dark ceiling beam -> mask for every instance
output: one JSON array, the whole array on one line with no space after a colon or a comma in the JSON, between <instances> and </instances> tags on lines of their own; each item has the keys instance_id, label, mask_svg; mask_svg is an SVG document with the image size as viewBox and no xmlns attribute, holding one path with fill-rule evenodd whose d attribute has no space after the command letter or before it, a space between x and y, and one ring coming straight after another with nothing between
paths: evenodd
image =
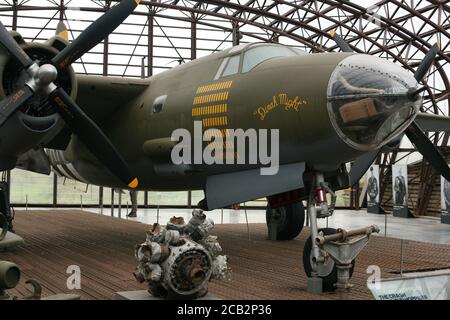
<instances>
[{"instance_id":1,"label":"dark ceiling beam","mask_svg":"<svg viewBox=\"0 0 450 320\"><path fill-rule=\"evenodd\" d=\"M431 10L433 10L437 7L434 5L430 5L416 10L417 16L422 18L422 20L426 21L428 18L421 16L426 13L427 13ZM407 21L412 19L414 17L411 13L400 17L390 20L397 24L400 24ZM366 31L365 33L368 37L376 33L382 32L384 28L375 28L371 30ZM357 37L349 37L345 39L348 43L354 42L360 40L360 37L356 36ZM337 28L337 24L332 26L325 29L326 31L330 31ZM408 43L412 40L408 38L407 40L396 42L400 44ZM340 21L345 24L352 20L349 18ZM439 29L429 30L428 32L436 33ZM287 31L291 32L295 31L298 27L295 27ZM333 50L338 46L334 45L328 49ZM312 40L318 36L313 34L310 38ZM447 30L447 28L443 25L441 29ZM422 36L422 34L417 35L420 39ZM422 26L426 25L426 22L422 25ZM313 18L318 18L317 16Z\"/></svg>"},{"instance_id":2,"label":"dark ceiling beam","mask_svg":"<svg viewBox=\"0 0 450 320\"><path fill-rule=\"evenodd\" d=\"M325 37L330 37L328 33L299 21L268 12L253 8L246 8L240 4L215 0L204 0L200 2L216 5L221 5L225 7L228 7L234 10L242 10L271 19L278 20L295 25L297 25L312 32ZM384 47L379 43L369 38L366 38L363 33L356 30L352 30L355 32L361 37L372 43L372 45L383 49ZM354 5L350 3L351 4L350 8L346 8L351 14L358 14L362 12L364 17L365 8L360 7L359 12L357 8L353 8ZM314 43L305 43L311 48L320 52L324 50L322 48ZM298 9L307 10L303 7L284 1L277 0L277 3L282 4L286 4L294 7L298 7ZM323 18L327 19L339 24L340 22L329 17L323 16ZM394 52L388 52L392 57L401 60ZM350 2L342 0L338 3L347 4ZM277 32L283 35L287 33L281 30ZM315 14L321 14L314 11L310 11ZM266 30L269 27L265 25ZM404 67L408 67L406 63ZM237 19L231 16L230 18ZM200 1L194 0L198 3ZM325 2L331 2L330 0ZM301 37L304 41L304 37Z\"/></svg>"},{"instance_id":3,"label":"dark ceiling beam","mask_svg":"<svg viewBox=\"0 0 450 320\"><path fill-rule=\"evenodd\" d=\"M379 16L379 20L385 24L381 27L387 29L393 33L400 31L402 32L396 35L406 41L414 40L413 44L424 52L426 52L434 44L430 44L426 41L399 24L392 21L388 21L385 17ZM278 3L288 5L299 10L303 10L308 11L313 14L334 23L334 28L340 27L347 29L357 34L357 39L365 39L365 40L373 43L373 40L365 33L350 27L342 21L339 21L320 12L316 12L296 4L285 1L277 0ZM368 21L374 18L368 13L367 9L345 0L340 0L339 3L340 4L339 8L346 11L356 16L359 14L361 19L362 18ZM443 52L439 52L438 55L445 60L450 61L450 57ZM322 1L331 5L334 4L336 8L335 1L327 0ZM326 36L328 37L328 31L334 29L329 26L326 31ZM381 51L386 51L386 48L382 46L378 46ZM323 34L316 33L316 37L322 36ZM394 55L390 52L387 52L392 56ZM352 42L347 40L350 44Z\"/></svg>"},{"instance_id":4,"label":"dark ceiling beam","mask_svg":"<svg viewBox=\"0 0 450 320\"><path fill-rule=\"evenodd\" d=\"M270 27L260 23L252 22L251 23L247 20L236 17L231 17L226 15L205 10L197 9L170 4L148 1L143 1L142 4L177 10L214 16L238 22L251 24L270 31L296 40L316 51L322 51L324 50L314 43L309 43L304 37L297 35L293 35L279 29ZM214 5L219 5L236 10L240 10L249 12L253 14L263 16L267 18L277 20L277 19L290 24L295 24L312 32L318 35L328 37L328 34L323 31L304 24L304 23L268 12L253 8L246 7L242 5L225 1L211 0L202 1L202 3L208 3ZM359 36L370 42L381 50L385 50L385 48L378 43L374 43L372 39L367 38L361 32L357 32ZM355 14L362 13L353 7L349 13ZM81 8L81 10L91 11L95 11L96 8ZM278 0L275 2L296 6L293 4ZM349 4L348 1L341 1L341 7L343 3ZM394 53L389 53L392 57L397 58ZM332 18L333 22L341 23ZM365 8L359 9L365 12ZM317 14L317 12L311 11L313 13ZM139 14L139 12L135 12L134 14ZM30 9L25 7L22 9ZM344 28L348 26L342 25ZM351 4L352 7L356 5ZM323 17L326 18L331 19L328 17Z\"/></svg>"}]
</instances>

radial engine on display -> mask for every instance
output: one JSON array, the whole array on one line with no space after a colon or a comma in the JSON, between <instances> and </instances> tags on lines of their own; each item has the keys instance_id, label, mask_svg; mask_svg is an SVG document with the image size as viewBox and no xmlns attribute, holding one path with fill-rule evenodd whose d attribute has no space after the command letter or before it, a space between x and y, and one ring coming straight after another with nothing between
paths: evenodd
<instances>
[{"instance_id":1,"label":"radial engine on display","mask_svg":"<svg viewBox=\"0 0 450 320\"><path fill-rule=\"evenodd\" d=\"M139 283L147 282L149 286L148 292L156 297L170 298L184 298L193 299L205 296L208 292L208 283L210 279L224 279L228 272L226 256L220 255L222 249L215 236L209 235L209 231L215 226L213 220L206 217L202 210L196 209L192 212L192 217L187 225L182 217L172 217L165 227L155 223L147 233L147 238L145 242L136 246L135 255L139 263L134 275Z\"/></svg>"}]
</instances>

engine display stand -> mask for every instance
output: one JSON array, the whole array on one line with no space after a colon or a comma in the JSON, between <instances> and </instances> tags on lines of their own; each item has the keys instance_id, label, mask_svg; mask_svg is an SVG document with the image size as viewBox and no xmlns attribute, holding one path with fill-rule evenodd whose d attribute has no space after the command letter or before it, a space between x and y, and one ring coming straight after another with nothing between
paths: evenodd
<instances>
[{"instance_id":1,"label":"engine display stand","mask_svg":"<svg viewBox=\"0 0 450 320\"><path fill-rule=\"evenodd\" d=\"M152 296L148 291L144 290L140 290L136 291L128 291L116 292L116 294L114 298L114 300L144 300L155 301L166 300L166 299L158 297ZM222 300L217 297L209 293L207 295L201 298L195 299L193 300Z\"/></svg>"},{"instance_id":2,"label":"engine display stand","mask_svg":"<svg viewBox=\"0 0 450 320\"><path fill-rule=\"evenodd\" d=\"M11 232L6 232L3 239L0 242L0 252L8 250L12 250L23 244L24 242L23 238ZM0 234L3 234L3 229L0 228Z\"/></svg>"}]
</instances>

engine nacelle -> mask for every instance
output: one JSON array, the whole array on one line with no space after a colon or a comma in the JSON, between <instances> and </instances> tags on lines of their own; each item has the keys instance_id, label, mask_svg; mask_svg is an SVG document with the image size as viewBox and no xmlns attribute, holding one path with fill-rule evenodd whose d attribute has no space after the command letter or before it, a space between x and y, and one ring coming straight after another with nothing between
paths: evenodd
<instances>
[{"instance_id":1,"label":"engine nacelle","mask_svg":"<svg viewBox=\"0 0 450 320\"><path fill-rule=\"evenodd\" d=\"M36 148L51 140L64 127L64 123L54 108L48 103L46 95L36 92L32 99L24 106L7 120L0 128L0 170L9 170L14 168L18 156L32 148ZM12 94L23 87L28 79L28 74L25 69L2 48L0 48L0 100ZM51 59L68 44L66 40L58 36L53 37L44 43L26 43L18 32L12 32L11 34L16 41L33 60L39 65L50 63ZM55 84L64 89L75 101L77 93L77 83L76 76L72 67L69 67L59 72Z\"/></svg>"},{"instance_id":2,"label":"engine nacelle","mask_svg":"<svg viewBox=\"0 0 450 320\"><path fill-rule=\"evenodd\" d=\"M0 128L0 169L1 171L14 169L18 156L26 152L31 149L36 147L43 143L63 126L63 122L57 113L43 117L33 117L21 112L17 112L2 126Z\"/></svg>"},{"instance_id":3,"label":"engine nacelle","mask_svg":"<svg viewBox=\"0 0 450 320\"><path fill-rule=\"evenodd\" d=\"M26 71L0 47L0 100L23 87L26 80ZM59 36L52 37L44 43L26 43L18 32L11 32L11 34L16 41L31 58L40 65L50 63L51 59L56 56L59 52L67 46L68 42L63 38ZM75 101L77 93L77 84L75 72L71 66L59 72L55 84L64 89ZM33 101L33 103L44 102L46 101ZM42 110L44 113L46 110Z\"/></svg>"}]
</instances>

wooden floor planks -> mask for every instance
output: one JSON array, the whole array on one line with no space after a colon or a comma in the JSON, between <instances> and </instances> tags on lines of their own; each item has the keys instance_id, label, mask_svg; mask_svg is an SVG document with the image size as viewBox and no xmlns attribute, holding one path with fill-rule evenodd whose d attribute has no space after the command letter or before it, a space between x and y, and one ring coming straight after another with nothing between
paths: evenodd
<instances>
[{"instance_id":1,"label":"wooden floor planks","mask_svg":"<svg viewBox=\"0 0 450 320\"><path fill-rule=\"evenodd\" d=\"M140 223L73 210L37 210L33 211L19 211L16 215L15 228L27 243L14 252L0 253L0 259L12 261L18 264L22 271L22 280L19 286L9 293L21 296L30 293L30 288L24 284L26 279L33 278L39 281L43 287L43 295L58 293L78 293L85 299L112 299L116 291L136 290L145 289L145 285L139 284L135 281L132 272L136 265L133 247L145 239L145 232L148 226ZM400 240L380 237L372 237L369 244L359 256L352 281L355 286L351 291L344 293L328 293L320 295L313 295L306 292L306 276L304 275L301 256L303 246L309 233L306 228L298 238L292 241L272 242L267 240L265 224L250 224L250 241L245 225L217 225L212 234L219 235L219 240L229 258L230 274L229 279L222 281L213 281L210 286L211 293L225 299L371 299L372 297L366 286L368 265L380 265L383 277L394 277L400 266ZM450 267L450 246L406 241L404 245L404 270ZM66 282L69 275L66 271L69 265L78 265L81 269L82 277L81 290L71 291L67 289Z\"/></svg>"}]
</instances>

